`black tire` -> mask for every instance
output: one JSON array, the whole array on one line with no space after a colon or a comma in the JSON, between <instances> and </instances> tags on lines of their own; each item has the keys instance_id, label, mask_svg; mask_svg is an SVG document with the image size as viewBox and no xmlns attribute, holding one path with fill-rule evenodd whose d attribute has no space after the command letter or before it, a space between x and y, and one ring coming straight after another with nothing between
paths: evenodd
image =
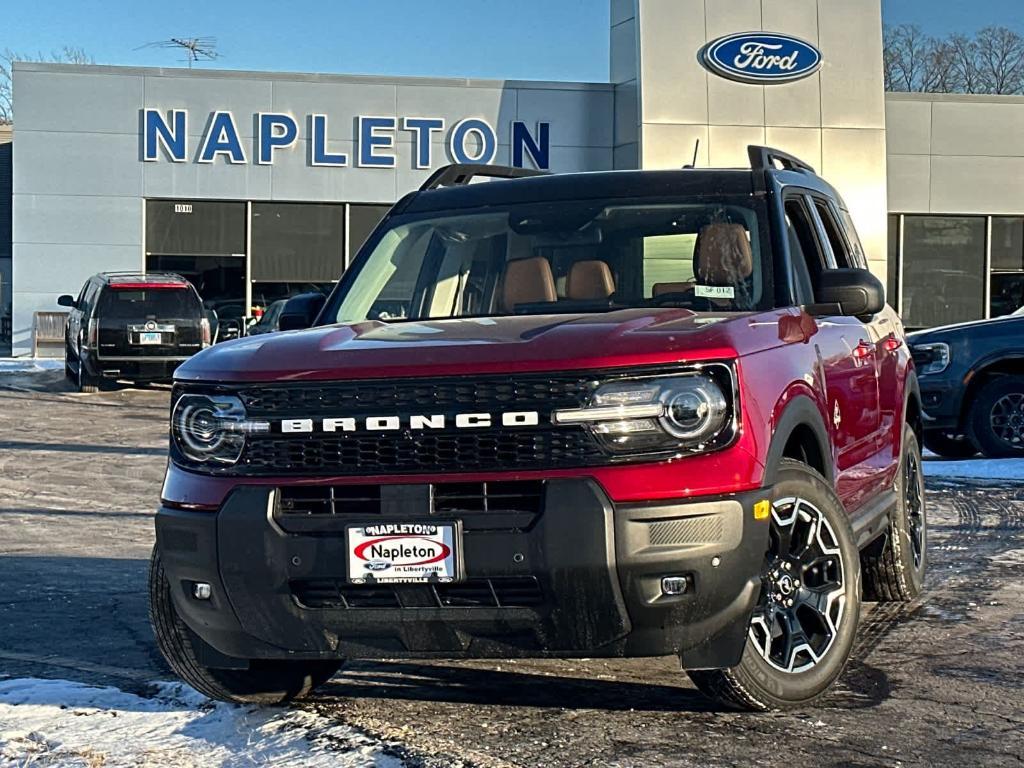
<instances>
[{"instance_id":1,"label":"black tire","mask_svg":"<svg viewBox=\"0 0 1024 768\"><path fill-rule=\"evenodd\" d=\"M97 393L100 389L100 381L87 372L80 348L77 357L77 368L76 383L78 391L84 393Z\"/></svg>"},{"instance_id":2,"label":"black tire","mask_svg":"<svg viewBox=\"0 0 1024 768\"><path fill-rule=\"evenodd\" d=\"M951 459L965 459L973 457L978 453L978 449L967 436L953 433L933 432L925 432L923 437L924 447L933 453L941 457Z\"/></svg>"},{"instance_id":3,"label":"black tire","mask_svg":"<svg viewBox=\"0 0 1024 768\"><path fill-rule=\"evenodd\" d=\"M198 661L193 644L191 633L175 611L170 593L170 586L164 573L158 552L154 549L151 559L149 578L149 616L159 649L173 672L194 689L213 699L235 703L272 705L303 697L330 679L341 666L342 661L251 660L247 670L207 668Z\"/></svg>"},{"instance_id":4,"label":"black tire","mask_svg":"<svg viewBox=\"0 0 1024 768\"><path fill-rule=\"evenodd\" d=\"M868 547L862 557L862 566L865 599L882 602L908 602L920 594L928 564L927 543L927 510L920 450L915 433L909 425L905 425L901 460L896 485L898 499L887 534L883 539Z\"/></svg>"},{"instance_id":5,"label":"black tire","mask_svg":"<svg viewBox=\"0 0 1024 768\"><path fill-rule=\"evenodd\" d=\"M72 355L71 346L65 341L65 357L64 372L66 379L73 384L77 384L77 375L72 368L70 363Z\"/></svg>"},{"instance_id":6,"label":"black tire","mask_svg":"<svg viewBox=\"0 0 1024 768\"><path fill-rule=\"evenodd\" d=\"M752 617L745 650L738 666L729 669L689 671L690 677L702 692L727 707L756 711L805 707L826 693L844 669L852 649L859 621L861 589L859 556L847 514L833 489L818 472L795 460L783 459L772 495L773 505L771 543L766 557L761 597ZM821 615L807 604L813 597L826 613ZM823 631L805 636L812 624ZM818 565L812 566L804 562L805 555ZM824 554L815 557L812 546ZM819 619L827 613L827 624ZM798 554L803 541L803 555Z\"/></svg>"},{"instance_id":7,"label":"black tire","mask_svg":"<svg viewBox=\"0 0 1024 768\"><path fill-rule=\"evenodd\" d=\"M968 418L972 435L981 452L987 457L991 458L1024 456L1024 376L1000 376L983 385L975 395Z\"/></svg>"}]
</instances>

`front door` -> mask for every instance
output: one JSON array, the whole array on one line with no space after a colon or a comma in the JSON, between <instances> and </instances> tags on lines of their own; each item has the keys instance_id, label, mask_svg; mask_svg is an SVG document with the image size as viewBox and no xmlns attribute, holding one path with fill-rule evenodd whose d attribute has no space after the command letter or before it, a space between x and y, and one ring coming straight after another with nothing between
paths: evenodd
<instances>
[{"instance_id":1,"label":"front door","mask_svg":"<svg viewBox=\"0 0 1024 768\"><path fill-rule=\"evenodd\" d=\"M855 510L872 494L876 480L871 460L878 449L877 440L880 424L878 416L879 394L877 385L875 344L866 325L855 318L840 316L817 317L818 332L814 337L825 398L827 425L831 433L835 454L837 492L849 512ZM824 239L813 211L813 201L806 195L787 196L785 207L790 244L794 262L802 255L806 270L804 292L808 303L814 303L814 292L824 271L836 267L834 256Z\"/></svg>"}]
</instances>

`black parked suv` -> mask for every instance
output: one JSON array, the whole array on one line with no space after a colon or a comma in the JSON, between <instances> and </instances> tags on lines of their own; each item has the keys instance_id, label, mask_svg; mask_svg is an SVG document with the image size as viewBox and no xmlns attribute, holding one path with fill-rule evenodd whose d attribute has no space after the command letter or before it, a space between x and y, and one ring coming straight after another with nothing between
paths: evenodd
<instances>
[{"instance_id":1,"label":"black parked suv","mask_svg":"<svg viewBox=\"0 0 1024 768\"><path fill-rule=\"evenodd\" d=\"M87 280L78 297L63 295L58 298L58 304L70 308L65 334L65 373L83 392L97 391L102 381L121 379L136 381L168 380L180 363L210 344L210 325L196 290L185 278L174 273L98 273Z\"/></svg>"},{"instance_id":2,"label":"black parked suv","mask_svg":"<svg viewBox=\"0 0 1024 768\"><path fill-rule=\"evenodd\" d=\"M1008 316L935 328L910 334L907 339L917 366L925 414L924 445L938 455L950 458L966 458L980 452L987 457L1024 457L1024 307Z\"/></svg>"}]
</instances>

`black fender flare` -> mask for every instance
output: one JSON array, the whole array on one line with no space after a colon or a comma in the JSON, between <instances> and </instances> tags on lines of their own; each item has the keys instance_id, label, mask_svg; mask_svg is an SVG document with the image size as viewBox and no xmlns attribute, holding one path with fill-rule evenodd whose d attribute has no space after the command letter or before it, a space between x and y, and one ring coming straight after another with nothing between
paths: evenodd
<instances>
[{"instance_id":1,"label":"black fender flare","mask_svg":"<svg viewBox=\"0 0 1024 768\"><path fill-rule=\"evenodd\" d=\"M902 424L908 423L910 397L914 397L916 399L920 421L919 425L915 430L918 434L919 440L924 427L925 420L923 404L918 378L915 371L912 369L907 371L904 387L903 407L902 418L900 428L900 442L902 442Z\"/></svg>"},{"instance_id":2,"label":"black fender flare","mask_svg":"<svg viewBox=\"0 0 1024 768\"><path fill-rule=\"evenodd\" d=\"M814 401L806 395L798 395L791 400L784 410L773 430L770 444L765 463L765 471L764 486L772 486L776 481L777 475L787 442L795 429L802 426L809 428L817 442L820 453L824 460L825 480L834 485L834 467L833 454L829 433L819 410Z\"/></svg>"}]
</instances>

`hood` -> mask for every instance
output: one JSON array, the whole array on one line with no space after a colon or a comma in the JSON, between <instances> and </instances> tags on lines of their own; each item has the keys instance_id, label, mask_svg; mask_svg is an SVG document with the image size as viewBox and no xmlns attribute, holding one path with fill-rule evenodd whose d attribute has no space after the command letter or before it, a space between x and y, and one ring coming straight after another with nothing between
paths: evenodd
<instances>
[{"instance_id":1,"label":"hood","mask_svg":"<svg viewBox=\"0 0 1024 768\"><path fill-rule=\"evenodd\" d=\"M975 328L977 333L984 333L988 330L1003 330L1004 326L1015 324L1020 324L1019 328L1024 328L1024 317L1009 315L997 318L968 321L916 331L908 334L907 339L910 344L940 340L944 337L969 332Z\"/></svg>"},{"instance_id":2,"label":"hood","mask_svg":"<svg viewBox=\"0 0 1024 768\"><path fill-rule=\"evenodd\" d=\"M199 381L262 381L373 378L392 376L443 375L609 367L693 360L730 358L736 355L732 330L736 325L751 326L751 314L696 313L678 308L647 309L639 308L602 313L466 318L391 323L369 322L352 325L337 325L250 337L218 344L201 352L177 369L176 379Z\"/></svg>"}]
</instances>

